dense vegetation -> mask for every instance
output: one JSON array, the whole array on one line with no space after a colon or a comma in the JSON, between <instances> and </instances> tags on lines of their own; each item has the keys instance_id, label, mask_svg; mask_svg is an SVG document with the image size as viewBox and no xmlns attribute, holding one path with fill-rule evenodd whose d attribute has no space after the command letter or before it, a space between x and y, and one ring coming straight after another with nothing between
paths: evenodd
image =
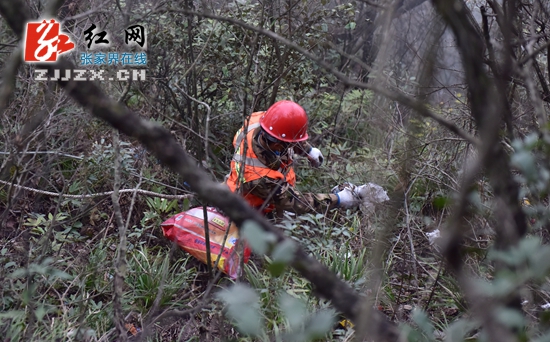
<instances>
[{"instance_id":1,"label":"dense vegetation","mask_svg":"<svg viewBox=\"0 0 550 342\"><path fill-rule=\"evenodd\" d=\"M392 340L396 335L373 327L373 307L407 340L549 341L550 262L548 193L550 184L548 104L550 100L549 4L541 0L513 1L414 0L396 1L156 1L0 0L0 262L0 333L4 341L102 341L137 340L164 341L221 341ZM76 51L87 51L84 31L93 24L110 34L111 46L104 51L126 51L121 32L132 23L147 28L147 80L130 82L96 81L110 99L168 130L202 171L219 183L229 171L233 135L250 112L264 110L277 99L291 99L303 105L310 117L310 142L324 151L325 165L312 170L305 159L296 160L299 190L324 193L342 182L381 184L392 200L371 211L363 209L284 218L276 227L346 282L367 305L366 314L346 318L318 284L309 283L302 268L273 268L273 264L297 265L281 256L290 246L282 242L269 257L256 252L236 282L217 274L164 239L159 223L193 206L216 203L201 186L164 167L167 160L137 134L128 134L132 121L114 128L65 83L35 81L35 65L22 63L20 18L48 17L53 13L76 44ZM272 237L258 229L251 244L257 247ZM79 52L66 58L83 69ZM100 67L114 73L121 66L105 65Z\"/></svg>"}]
</instances>

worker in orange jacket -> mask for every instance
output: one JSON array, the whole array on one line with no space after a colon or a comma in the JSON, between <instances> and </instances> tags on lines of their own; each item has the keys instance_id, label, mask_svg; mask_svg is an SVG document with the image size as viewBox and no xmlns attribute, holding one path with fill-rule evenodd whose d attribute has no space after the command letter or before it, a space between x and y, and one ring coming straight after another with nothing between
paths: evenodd
<instances>
[{"instance_id":1,"label":"worker in orange jacket","mask_svg":"<svg viewBox=\"0 0 550 342\"><path fill-rule=\"evenodd\" d=\"M262 210L266 213L274 210L283 211L289 211L299 214L315 212L323 213L333 208L349 208L360 205L363 186L357 187L347 187L336 193L317 194L311 193L302 193L295 188L296 176L293 167L293 155L297 154L308 158L312 166L317 167L321 166L323 162L323 156L320 150L307 143L308 118L304 109L295 102L283 100L275 103L265 112L254 112L245 121L244 125L235 135L233 142L235 153L231 162L231 171L226 181L232 192L239 191L252 206Z\"/></svg>"}]
</instances>

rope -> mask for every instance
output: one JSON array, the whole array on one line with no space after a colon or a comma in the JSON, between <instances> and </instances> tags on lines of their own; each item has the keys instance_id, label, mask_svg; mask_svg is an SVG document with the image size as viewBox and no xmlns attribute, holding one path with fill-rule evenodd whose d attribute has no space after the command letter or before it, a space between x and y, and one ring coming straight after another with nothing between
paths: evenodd
<instances>
[{"instance_id":1,"label":"rope","mask_svg":"<svg viewBox=\"0 0 550 342\"><path fill-rule=\"evenodd\" d=\"M0 184L10 185L19 189L33 192L45 195L58 197L60 196L68 198L77 199L81 199L112 195L111 194L115 191L111 191L98 193L82 195L74 195L58 193L46 191L20 185L14 184L13 183L0 180ZM119 191L119 193L131 193L135 192L139 194L146 195L168 199L181 199L190 198L194 196L192 194L178 195L168 195L140 189L124 189Z\"/></svg>"}]
</instances>

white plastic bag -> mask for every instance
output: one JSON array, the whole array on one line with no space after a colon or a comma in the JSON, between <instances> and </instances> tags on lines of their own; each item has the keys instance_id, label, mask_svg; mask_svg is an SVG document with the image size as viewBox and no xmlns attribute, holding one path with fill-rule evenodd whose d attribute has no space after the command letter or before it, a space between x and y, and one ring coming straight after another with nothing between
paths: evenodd
<instances>
[{"instance_id":1,"label":"white plastic bag","mask_svg":"<svg viewBox=\"0 0 550 342\"><path fill-rule=\"evenodd\" d=\"M357 187L357 192L362 201L361 204L364 209L370 212L374 211L375 204L384 202L389 200L387 193L381 186L373 183L367 183L367 184Z\"/></svg>"},{"instance_id":2,"label":"white plastic bag","mask_svg":"<svg viewBox=\"0 0 550 342\"><path fill-rule=\"evenodd\" d=\"M347 182L342 185L336 186L332 189L332 193L336 193L346 188L348 188L352 190L354 194L360 201L360 207L363 212L370 214L374 213L375 205L389 200L387 193L381 186L373 183L367 183L360 186L356 186L351 183Z\"/></svg>"}]
</instances>

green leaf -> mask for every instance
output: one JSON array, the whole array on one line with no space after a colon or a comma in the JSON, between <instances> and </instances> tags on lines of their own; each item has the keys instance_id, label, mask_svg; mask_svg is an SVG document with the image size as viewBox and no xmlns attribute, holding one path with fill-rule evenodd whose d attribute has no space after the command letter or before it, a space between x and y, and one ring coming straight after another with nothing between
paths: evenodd
<instances>
[{"instance_id":1,"label":"green leaf","mask_svg":"<svg viewBox=\"0 0 550 342\"><path fill-rule=\"evenodd\" d=\"M73 278L73 276L63 271L57 269L53 269L53 267L50 271L52 277L64 280L69 280Z\"/></svg>"},{"instance_id":2,"label":"green leaf","mask_svg":"<svg viewBox=\"0 0 550 342\"><path fill-rule=\"evenodd\" d=\"M550 267L548 260L550 260L550 246L545 245L541 246L530 255L530 262L532 270L533 275L538 278L542 278L546 276Z\"/></svg>"},{"instance_id":3,"label":"green leaf","mask_svg":"<svg viewBox=\"0 0 550 342\"><path fill-rule=\"evenodd\" d=\"M278 277L283 274L286 268L286 263L276 262L272 262L272 263L267 266L269 267L267 267L270 273L273 277Z\"/></svg>"},{"instance_id":4,"label":"green leaf","mask_svg":"<svg viewBox=\"0 0 550 342\"><path fill-rule=\"evenodd\" d=\"M448 197L440 195L440 196L435 197L432 202L433 205L436 210L441 210L448 206L449 202L450 204L450 200Z\"/></svg>"},{"instance_id":5,"label":"green leaf","mask_svg":"<svg viewBox=\"0 0 550 342\"><path fill-rule=\"evenodd\" d=\"M279 306L288 321L291 328L295 328L301 326L304 322L307 316L307 313L305 305L302 301L292 296L285 292L282 292L279 297Z\"/></svg>"},{"instance_id":6,"label":"green leaf","mask_svg":"<svg viewBox=\"0 0 550 342\"><path fill-rule=\"evenodd\" d=\"M296 243L291 240L285 240L275 246L274 250L271 257L274 262L278 262L286 264L290 263L294 259L294 255L296 251L297 247Z\"/></svg>"},{"instance_id":7,"label":"green leaf","mask_svg":"<svg viewBox=\"0 0 550 342\"><path fill-rule=\"evenodd\" d=\"M243 223L241 231L243 238L246 239L249 245L255 253L262 254L266 254L271 245L277 241L276 237L274 234L266 232L262 229L260 225L253 221L248 220Z\"/></svg>"},{"instance_id":8,"label":"green leaf","mask_svg":"<svg viewBox=\"0 0 550 342\"><path fill-rule=\"evenodd\" d=\"M69 188L69 193L77 193L81 186L80 182L76 181L77 182L72 183Z\"/></svg>"},{"instance_id":9,"label":"green leaf","mask_svg":"<svg viewBox=\"0 0 550 342\"><path fill-rule=\"evenodd\" d=\"M524 174L527 178L531 180L536 179L537 173L537 167L535 159L533 155L529 151L523 150L519 150L511 156L511 161L512 165L522 170Z\"/></svg>"},{"instance_id":10,"label":"green leaf","mask_svg":"<svg viewBox=\"0 0 550 342\"><path fill-rule=\"evenodd\" d=\"M434 328L428 316L424 311L418 309L414 309L412 314L412 318L413 320L424 334L427 337L432 337L434 332Z\"/></svg>"},{"instance_id":11,"label":"green leaf","mask_svg":"<svg viewBox=\"0 0 550 342\"><path fill-rule=\"evenodd\" d=\"M231 287L216 294L216 296L226 304L227 314L234 322L239 331L244 334L254 336L260 336L263 332L263 319L259 307L259 297L255 290L244 284L237 283Z\"/></svg>"},{"instance_id":12,"label":"green leaf","mask_svg":"<svg viewBox=\"0 0 550 342\"><path fill-rule=\"evenodd\" d=\"M345 27L345 29L353 30L356 26L356 23L355 22L352 22L348 23Z\"/></svg>"},{"instance_id":13,"label":"green leaf","mask_svg":"<svg viewBox=\"0 0 550 342\"><path fill-rule=\"evenodd\" d=\"M44 305L41 305L37 307L35 311L35 315L38 321L41 321L45 315L46 315L48 311Z\"/></svg>"},{"instance_id":14,"label":"green leaf","mask_svg":"<svg viewBox=\"0 0 550 342\"><path fill-rule=\"evenodd\" d=\"M311 316L309 324L306 327L306 332L310 339L319 339L324 337L332 328L334 324L335 320L335 315L333 311L325 310L318 312Z\"/></svg>"},{"instance_id":15,"label":"green leaf","mask_svg":"<svg viewBox=\"0 0 550 342\"><path fill-rule=\"evenodd\" d=\"M458 321L454 322L447 328L445 333L447 340L452 341L463 341L468 333L475 328L474 324L464 319L459 319Z\"/></svg>"},{"instance_id":16,"label":"green leaf","mask_svg":"<svg viewBox=\"0 0 550 342\"><path fill-rule=\"evenodd\" d=\"M10 310L12 311L2 312L0 314L0 320L5 319L11 319L16 320L26 315L26 312L23 310Z\"/></svg>"},{"instance_id":17,"label":"green leaf","mask_svg":"<svg viewBox=\"0 0 550 342\"><path fill-rule=\"evenodd\" d=\"M29 273L27 269L25 268L20 268L15 270L10 274L7 276L10 278L16 279L19 278L26 277L28 274Z\"/></svg>"},{"instance_id":18,"label":"green leaf","mask_svg":"<svg viewBox=\"0 0 550 342\"><path fill-rule=\"evenodd\" d=\"M523 142L524 146L528 149L533 149L537 145L539 141L539 137L537 133L531 133L526 136Z\"/></svg>"},{"instance_id":19,"label":"green leaf","mask_svg":"<svg viewBox=\"0 0 550 342\"><path fill-rule=\"evenodd\" d=\"M479 282L479 289L480 289L489 296L504 296L508 295L514 291L516 287L516 283L513 280L501 273L499 273L492 283L485 282L481 280Z\"/></svg>"},{"instance_id":20,"label":"green leaf","mask_svg":"<svg viewBox=\"0 0 550 342\"><path fill-rule=\"evenodd\" d=\"M541 336L536 339L533 340L533 342L550 342L550 332L548 333L547 333Z\"/></svg>"},{"instance_id":21,"label":"green leaf","mask_svg":"<svg viewBox=\"0 0 550 342\"><path fill-rule=\"evenodd\" d=\"M501 308L494 311L498 320L508 327L513 328L522 329L525 324L525 319L523 315L517 310L506 308Z\"/></svg>"}]
</instances>

